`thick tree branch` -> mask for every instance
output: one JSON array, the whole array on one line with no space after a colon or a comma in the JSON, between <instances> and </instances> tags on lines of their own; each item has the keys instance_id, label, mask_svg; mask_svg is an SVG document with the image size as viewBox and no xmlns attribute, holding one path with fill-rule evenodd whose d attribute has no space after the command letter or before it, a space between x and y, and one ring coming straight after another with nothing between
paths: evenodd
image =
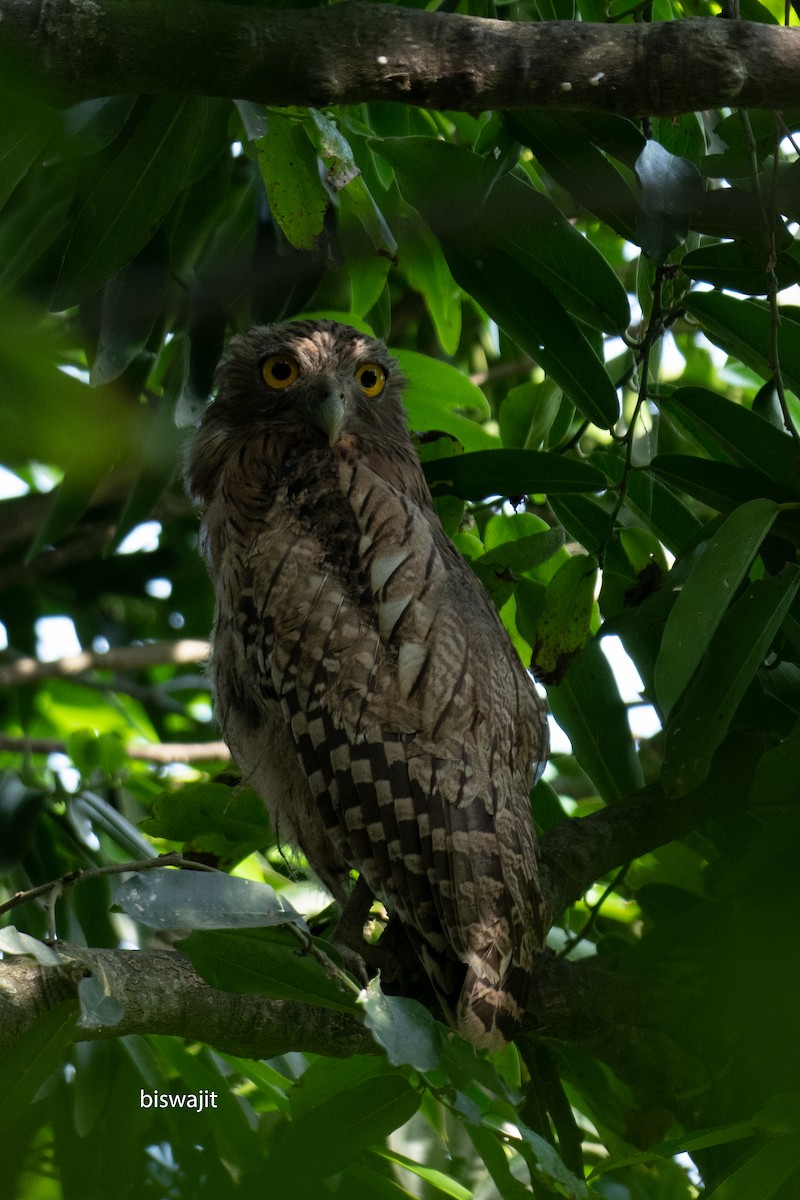
<instances>
[{"instance_id":1,"label":"thick tree branch","mask_svg":"<svg viewBox=\"0 0 800 1200\"><path fill-rule=\"evenodd\" d=\"M110 1039L132 1034L163 1034L204 1042L224 1052L260 1059L295 1050L338 1057L379 1052L371 1036L356 1017L305 1004L221 991L206 984L183 955L174 951L136 951L93 949L58 942L55 947L64 961L62 968L44 966L26 957L10 958L0 964L0 1055L13 1045L36 1021L57 1004L76 998L79 981L91 973L103 981L105 989L124 1004L124 1014L117 1026L76 1031L79 1040ZM529 1031L576 1046L606 1061L623 1079L665 1104L707 1083L704 1068L659 1029L670 992L652 981L622 978L586 962L572 963L547 955L538 959Z\"/></svg>"},{"instance_id":2,"label":"thick tree branch","mask_svg":"<svg viewBox=\"0 0 800 1200\"><path fill-rule=\"evenodd\" d=\"M381 100L464 111L536 107L623 112L628 115L666 115L727 105L771 108L800 103L800 29L709 18L666 22L604 25L567 21L516 23L367 3L343 3L328 7L294 10L192 2L170 5L151 0L0 0L0 24L8 41L24 50L57 97L73 101L123 92L198 94L239 98L275 105L327 105Z\"/></svg>"},{"instance_id":3,"label":"thick tree branch","mask_svg":"<svg viewBox=\"0 0 800 1200\"><path fill-rule=\"evenodd\" d=\"M682 796L668 796L659 782L653 783L610 808L604 808L579 820L564 821L550 829L540 841L540 869L542 889L554 921L594 883L611 871L671 841L684 837L718 814L737 810L747 796L763 747L759 736L737 728L722 744L714 756L708 779L701 787Z\"/></svg>"},{"instance_id":4,"label":"thick tree branch","mask_svg":"<svg viewBox=\"0 0 800 1200\"><path fill-rule=\"evenodd\" d=\"M256 1058L269 1057L294 1049L338 1057L374 1051L372 1038L354 1017L307 1005L219 991L206 984L182 955L173 951L136 951L87 949L58 942L56 949L68 963L62 968L44 967L27 958L11 959L0 964L0 1055L51 1007L76 996L79 980L93 972L125 1007L124 1015L117 1026L81 1031L78 1036L83 1039L114 1038L133 1033L157 1033L202 1041L228 1052Z\"/></svg>"}]
</instances>

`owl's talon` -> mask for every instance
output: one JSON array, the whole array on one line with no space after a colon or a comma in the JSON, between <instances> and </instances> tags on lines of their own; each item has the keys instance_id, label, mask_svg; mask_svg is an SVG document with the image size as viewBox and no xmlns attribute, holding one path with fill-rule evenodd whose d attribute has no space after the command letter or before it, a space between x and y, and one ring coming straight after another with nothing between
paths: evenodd
<instances>
[{"instance_id":1,"label":"owl's talon","mask_svg":"<svg viewBox=\"0 0 800 1200\"><path fill-rule=\"evenodd\" d=\"M344 969L363 987L367 986L370 978L365 961L362 955L350 945L334 937L330 943L342 958Z\"/></svg>"}]
</instances>

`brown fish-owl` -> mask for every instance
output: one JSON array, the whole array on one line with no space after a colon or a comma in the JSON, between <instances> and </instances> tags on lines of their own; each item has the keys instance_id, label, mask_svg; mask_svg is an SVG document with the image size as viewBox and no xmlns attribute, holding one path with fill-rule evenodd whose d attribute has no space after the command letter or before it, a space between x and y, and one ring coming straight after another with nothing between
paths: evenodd
<instances>
[{"instance_id":1,"label":"brown fish-owl","mask_svg":"<svg viewBox=\"0 0 800 1200\"><path fill-rule=\"evenodd\" d=\"M352 868L403 923L450 1021L477 1046L498 1050L512 1037L524 1011L535 949L542 943L544 923L529 792L547 750L547 724L535 690L481 584L443 531L409 434L403 402L404 378L382 343L342 324L323 320L257 328L233 339L218 368L216 398L205 411L190 449L186 487L204 511L201 542L217 597L212 669L216 711L234 758L268 807L279 839L299 845L322 882L342 904L348 899Z\"/></svg>"}]
</instances>

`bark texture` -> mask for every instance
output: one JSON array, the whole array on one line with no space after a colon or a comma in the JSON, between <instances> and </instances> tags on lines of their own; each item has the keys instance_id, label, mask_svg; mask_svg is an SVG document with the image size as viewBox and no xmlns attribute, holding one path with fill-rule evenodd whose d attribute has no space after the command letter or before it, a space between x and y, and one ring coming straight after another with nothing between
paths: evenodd
<instances>
[{"instance_id":1,"label":"bark texture","mask_svg":"<svg viewBox=\"0 0 800 1200\"><path fill-rule=\"evenodd\" d=\"M162 4L159 0L11 0L0 0L0 24L5 42L22 51L57 100L72 101L126 92L196 94L244 99L278 106L348 104L379 100L462 111L540 107L567 110L606 110L630 115L670 115L726 105L773 108L800 103L800 29L714 18L623 25L557 21L517 23L359 2L292 11L207 3Z\"/></svg>"}]
</instances>

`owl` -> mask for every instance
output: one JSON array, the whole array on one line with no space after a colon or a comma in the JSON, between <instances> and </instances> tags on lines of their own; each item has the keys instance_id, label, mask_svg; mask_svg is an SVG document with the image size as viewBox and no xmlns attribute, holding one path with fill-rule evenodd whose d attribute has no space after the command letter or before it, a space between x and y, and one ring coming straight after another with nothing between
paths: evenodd
<instances>
[{"instance_id":1,"label":"owl","mask_svg":"<svg viewBox=\"0 0 800 1200\"><path fill-rule=\"evenodd\" d=\"M216 713L242 775L266 802L278 839L300 847L321 882L345 906L354 872L403 924L450 1023L479 1048L500 1049L512 1038L524 1011L535 950L542 944L546 915L539 887L529 791L548 748L543 707L484 589L441 526L406 424L403 376L382 343L338 322L302 320L275 327L257 327L232 340L217 370L217 396L204 412L189 449L186 476L188 493L202 510L201 546L215 591L216 613L211 666Z\"/></svg>"}]
</instances>

